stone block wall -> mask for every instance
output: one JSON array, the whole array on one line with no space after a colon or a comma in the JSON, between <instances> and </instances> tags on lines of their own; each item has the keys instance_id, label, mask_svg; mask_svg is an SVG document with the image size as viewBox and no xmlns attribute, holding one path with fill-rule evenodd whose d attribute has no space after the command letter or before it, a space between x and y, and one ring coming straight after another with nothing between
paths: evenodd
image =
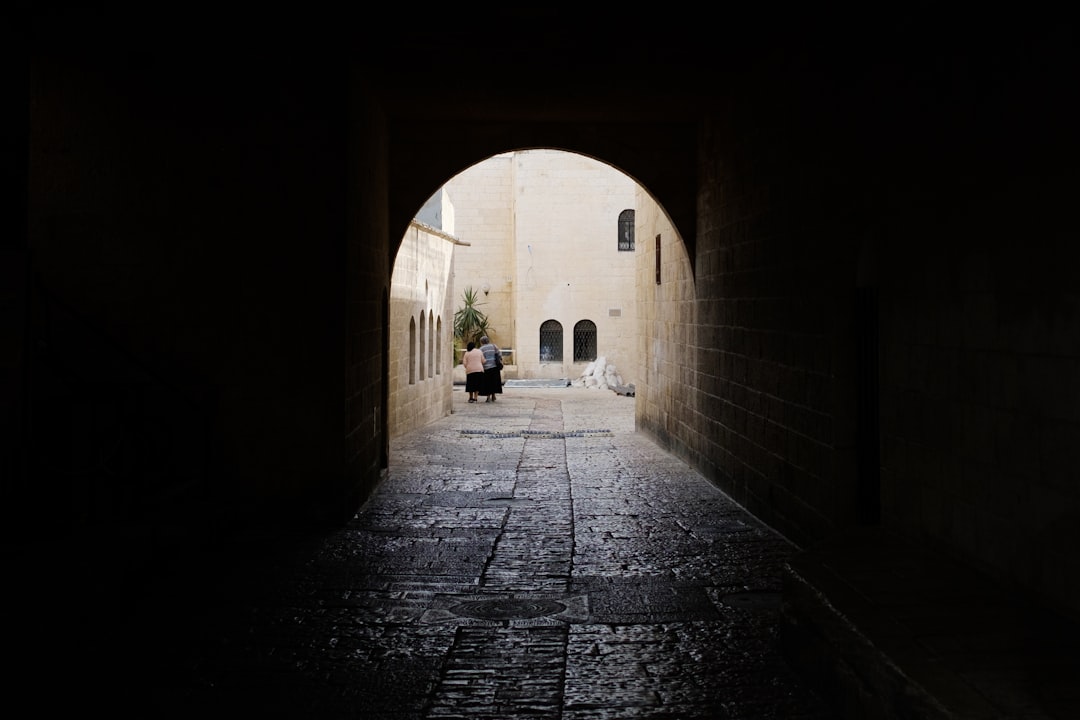
<instances>
[{"instance_id":1,"label":"stone block wall","mask_svg":"<svg viewBox=\"0 0 1080 720\"><path fill-rule=\"evenodd\" d=\"M392 274L390 296L389 409L389 435L393 437L425 425L451 413L453 374L451 281L456 243L454 237L415 222L400 243Z\"/></svg>"},{"instance_id":2,"label":"stone block wall","mask_svg":"<svg viewBox=\"0 0 1080 720\"><path fill-rule=\"evenodd\" d=\"M700 467L704 461L700 440L694 438L702 431L686 432L697 424L696 399L703 388L695 376L697 365L697 308L693 273L684 244L659 206L643 189L638 188L636 204L637 233L636 298L638 324L635 378L636 422L638 428L654 436L673 451ZM712 401L717 401L715 386L712 382ZM659 280L657 279L658 245L659 249Z\"/></svg>"},{"instance_id":3,"label":"stone block wall","mask_svg":"<svg viewBox=\"0 0 1080 720\"><path fill-rule=\"evenodd\" d=\"M730 111L712 118L701 133L696 260L692 277L680 241L660 225L643 231L661 236L661 284L656 287L651 257L642 257L638 273L647 381L639 392L639 422L684 456L743 506L798 542L809 542L855 518L853 348L849 333L856 276L843 217L829 217L823 210L830 178L820 173L813 183L798 186L814 156L783 155L789 128L740 115L734 102Z\"/></svg>"},{"instance_id":4,"label":"stone block wall","mask_svg":"<svg viewBox=\"0 0 1080 720\"><path fill-rule=\"evenodd\" d=\"M30 80L26 239L35 308L59 308L71 323L50 328L38 314L31 332L52 337L29 362L29 392L37 416L70 428L33 426L32 488L50 488L47 506L23 499L43 511L70 518L80 516L98 527L136 525L150 534L166 517L144 508L167 497L172 508L191 501L193 512L177 522L197 526L196 508L230 520L229 531L210 517L201 528L208 533L235 531L249 522L270 525L289 513L295 523L350 513L377 463L377 432L368 427L354 446L347 469L343 402L350 392L376 400L381 380L346 376L346 316L368 301L376 308L387 279L373 262L352 307L347 307L349 212L355 212L357 235L367 235L380 217L367 203L353 210L345 193L350 181L343 152L349 136L345 72L334 70L301 80L270 60L213 65L217 47L205 47L205 63L192 66L171 51L145 52L136 63L124 52L98 54L104 36L85 48L82 28L57 26L44 35ZM80 398L108 387L115 426L77 454L90 458L122 446L129 474L107 491L130 499L101 513L79 506L92 490L69 488L79 476L57 469L53 458L73 457L67 443L88 438L77 429ZM169 453L183 454L181 437L197 435L199 457L207 458L195 476L173 485L157 468L173 466ZM353 328L379 357L378 327ZM377 174L379 165L359 152L358 165ZM170 436L162 415L184 430ZM69 352L76 342L100 349ZM367 122L360 105L354 118Z\"/></svg>"},{"instance_id":5,"label":"stone block wall","mask_svg":"<svg viewBox=\"0 0 1080 720\"><path fill-rule=\"evenodd\" d=\"M1067 167L1077 148L1061 142L1068 111L1046 73L1035 104L1005 103L992 113L970 116L972 99L953 95L941 75L911 76L887 92L839 72L828 77L789 68L790 97L748 85L731 87L732 101L701 127L697 237L691 313L666 300L664 285L640 296L639 310L644 368L638 384L638 423L685 457L745 507L800 544L810 544L848 526L874 521L918 544L966 563L1067 613L1080 615L1080 572L1073 552L1080 533L1080 491L1071 451L1080 445L1080 286L1072 249L1069 191L1077 184ZM1017 75L998 79L1003 98L1036 98ZM1045 131L1025 135L1007 149L994 144L1039 117ZM638 268L639 291L654 272L645 256ZM946 121L960 116L971 121L960 128ZM672 350L686 345L685 359L674 359Z\"/></svg>"},{"instance_id":6,"label":"stone block wall","mask_svg":"<svg viewBox=\"0 0 1080 720\"><path fill-rule=\"evenodd\" d=\"M350 83L352 116L349 134L359 140L349 145L348 162L353 171L347 184L347 246L345 270L347 276L344 363L346 385L344 399L344 477L341 482L347 497L337 505L346 514L370 495L389 463L389 397L388 385L390 346L389 335L391 256L386 195L388 168L385 119L377 106L361 92L359 83ZM383 252L387 255L387 262L372 261Z\"/></svg>"},{"instance_id":7,"label":"stone block wall","mask_svg":"<svg viewBox=\"0 0 1080 720\"><path fill-rule=\"evenodd\" d=\"M1080 445L1080 286L1075 265L1060 254L1074 242L1059 229L1072 224L1058 149L1033 136L1028 154L997 154L976 138L994 136L997 123L1016 122L1016 108L980 120L985 132L945 148L925 137L905 149L905 158L896 158L897 178L910 181L895 196L914 211L899 214L881 231L882 423L882 522L920 543L958 557L1075 615L1080 617L1080 574L1074 549L1080 541L1080 490L1074 452ZM924 178L919 168L932 160L943 170L938 178ZM1024 111L1057 118L1056 113L1034 107ZM931 198L951 193L951 202L936 202Z\"/></svg>"}]
</instances>

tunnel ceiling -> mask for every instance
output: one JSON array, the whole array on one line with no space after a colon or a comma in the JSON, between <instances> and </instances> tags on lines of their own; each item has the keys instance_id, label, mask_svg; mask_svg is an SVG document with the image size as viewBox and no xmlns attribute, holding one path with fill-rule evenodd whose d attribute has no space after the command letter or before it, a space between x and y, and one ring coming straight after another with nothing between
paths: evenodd
<instances>
[{"instance_id":1,"label":"tunnel ceiling","mask_svg":"<svg viewBox=\"0 0 1080 720\"><path fill-rule=\"evenodd\" d=\"M509 27L497 33L462 33L449 42L439 30L409 32L402 43L418 52L396 52L390 61L363 52L356 71L367 89L377 98L388 121L390 169L390 237L402 235L419 207L452 176L492 155L517 149L550 148L583 154L616 167L639 183L660 203L685 242L692 264L695 257L697 170L696 153L699 118L709 109L699 94L699 79L682 66L684 55L653 63L651 55L629 52L630 44L613 50L609 36L590 42L578 32L556 37L542 27ZM648 86L649 103L641 102L641 87Z\"/></svg>"},{"instance_id":2,"label":"tunnel ceiling","mask_svg":"<svg viewBox=\"0 0 1080 720\"><path fill-rule=\"evenodd\" d=\"M376 13L344 8L278 15L217 7L186 6L184 14L108 3L88 9L34 8L25 41L75 55L108 53L168 57L175 68L213 69L215 63L232 63L257 73L262 59L296 73L327 71L329 76L350 74L378 104L387 121L389 170L389 218L391 238L402 235L419 207L450 177L493 154L518 149L543 147L581 153L616 167L647 189L666 211L695 263L698 128L703 117L722 112L738 91L796 68L851 68L856 75L873 61L888 63L890 49L902 48L914 27L925 44L929 32L915 12L882 18L846 15L842 24L814 9L814 15L726 7L707 16L655 7L647 13L592 7L499 7L482 12L454 7L385 6ZM950 26L939 15L930 29L942 44L949 39ZM791 88L766 84L754 92L785 93ZM851 23L863 21L861 33L850 33Z\"/></svg>"}]
</instances>

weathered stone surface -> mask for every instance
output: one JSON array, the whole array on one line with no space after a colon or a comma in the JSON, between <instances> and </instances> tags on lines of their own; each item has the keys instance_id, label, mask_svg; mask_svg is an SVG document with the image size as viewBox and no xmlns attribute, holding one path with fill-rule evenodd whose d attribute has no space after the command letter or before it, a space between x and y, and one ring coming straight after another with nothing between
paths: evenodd
<instances>
[{"instance_id":1,"label":"weathered stone surface","mask_svg":"<svg viewBox=\"0 0 1080 720\"><path fill-rule=\"evenodd\" d=\"M309 547L261 573L237 573L225 611L204 610L207 620L176 649L186 662L146 679L157 701L192 714L231 708L239 715L350 716L369 718L540 718L590 720L597 718L777 718L830 719L831 713L788 667L779 648L781 566L795 548L755 520L695 472L634 431L633 407L621 396L578 388L521 389L505 395L495 406L466 405L464 393L455 393L458 412L392 443L390 474L347 526L312 540ZM574 432L599 427L606 433Z\"/></svg>"}]
</instances>

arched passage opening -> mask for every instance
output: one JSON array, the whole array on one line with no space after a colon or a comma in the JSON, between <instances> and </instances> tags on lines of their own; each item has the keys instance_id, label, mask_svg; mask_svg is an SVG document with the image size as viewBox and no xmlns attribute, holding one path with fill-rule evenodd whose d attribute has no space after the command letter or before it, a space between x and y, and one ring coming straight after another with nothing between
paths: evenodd
<instances>
[{"instance_id":1,"label":"arched passage opening","mask_svg":"<svg viewBox=\"0 0 1080 720\"><path fill-rule=\"evenodd\" d=\"M664 347L682 336L669 330L689 324L688 319L671 314L692 311L693 283L688 252L663 209L646 189L619 168L592 157L553 148L529 148L490 156L453 175L421 207L399 247L394 266L392 297L404 299L392 313L391 332L419 309L404 298L421 298L453 317L471 290L487 320L491 339L504 351L504 378L511 381L561 381L604 390L619 388L640 394L647 417L664 407L662 425L676 424L671 408L646 391L646 374L655 381L678 376L693 364L693 353ZM455 338L450 322L429 345L446 345L437 363L446 362L455 372L430 383L409 384L389 377L391 425L395 434L421 426L452 411L451 392L466 380L460 362L466 338ZM668 243L664 285L654 283L657 250L653 243L634 244L636 233ZM554 346L553 326L565 333ZM391 343L391 368L400 366L393 357L397 343ZM420 282L438 291L419 293ZM664 388L665 396L690 390Z\"/></svg>"}]
</instances>

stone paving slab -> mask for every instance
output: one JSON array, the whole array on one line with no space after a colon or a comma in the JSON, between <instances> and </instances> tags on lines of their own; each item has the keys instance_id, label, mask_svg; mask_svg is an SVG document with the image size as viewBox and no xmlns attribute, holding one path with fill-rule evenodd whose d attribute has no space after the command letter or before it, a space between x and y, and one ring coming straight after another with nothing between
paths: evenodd
<instances>
[{"instance_id":1,"label":"stone paving slab","mask_svg":"<svg viewBox=\"0 0 1080 720\"><path fill-rule=\"evenodd\" d=\"M198 610L198 618L170 635L171 657L139 668L137 696L145 717L251 717L403 719L458 718L595 720L621 718L709 718L832 720L834 715L785 663L779 644L781 569L795 550L684 464L635 431L632 398L604 391L568 387L510 389L494 404L467 404L465 393L454 392L454 414L391 442L390 468L384 483L344 528L308 541L268 567L241 569Z\"/></svg>"}]
</instances>

